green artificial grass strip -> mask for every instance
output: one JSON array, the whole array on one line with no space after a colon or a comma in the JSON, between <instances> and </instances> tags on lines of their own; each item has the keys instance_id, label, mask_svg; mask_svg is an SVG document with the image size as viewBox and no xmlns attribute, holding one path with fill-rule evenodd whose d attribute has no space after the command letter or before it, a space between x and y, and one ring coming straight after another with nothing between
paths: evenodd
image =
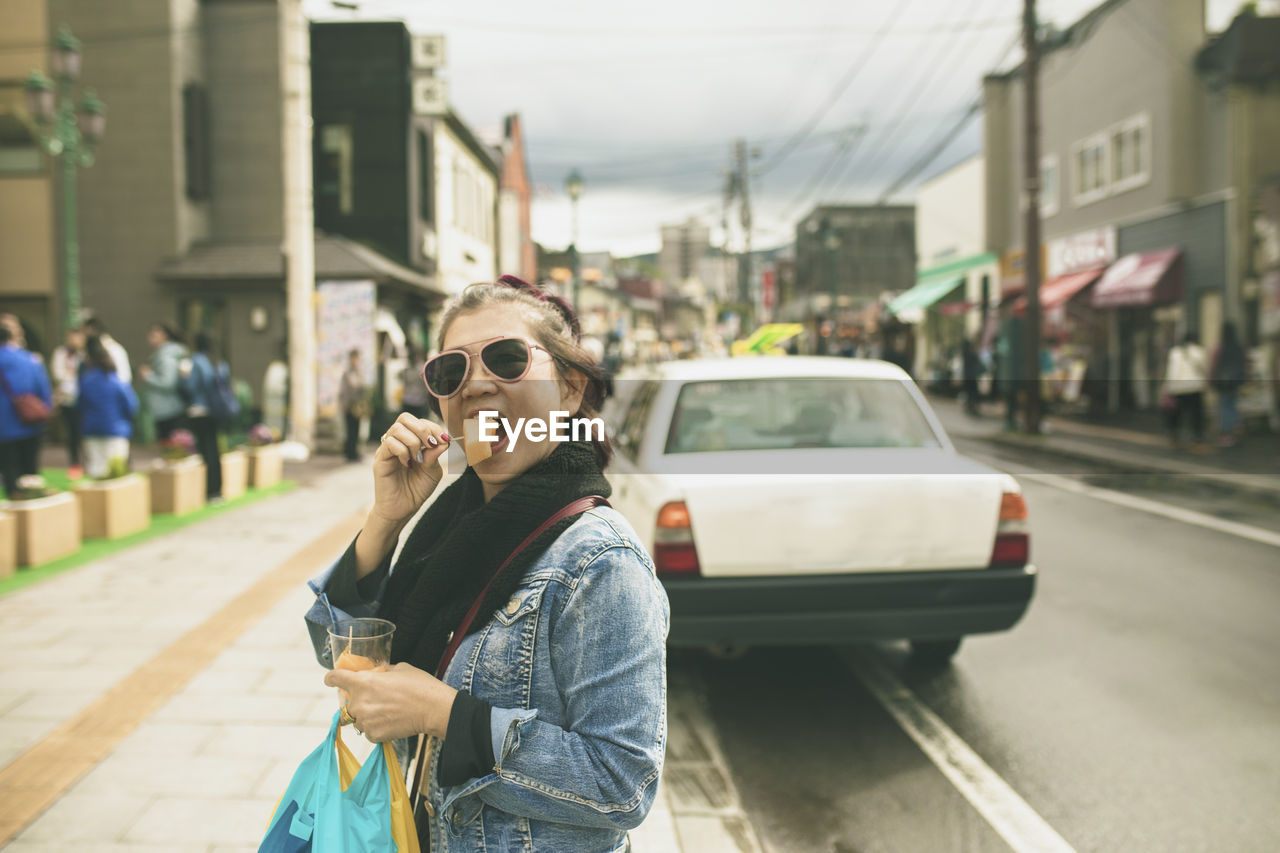
<instances>
[{"instance_id":1,"label":"green artificial grass strip","mask_svg":"<svg viewBox=\"0 0 1280 853\"><path fill-rule=\"evenodd\" d=\"M285 480L273 486L262 489L251 489L242 496L219 505L210 506L182 515L161 514L151 515L151 525L145 530L117 539L95 539L85 541L77 553L37 566L19 568L13 576L0 580L0 598L11 593L69 570L106 557L156 537L173 532L205 519L294 490L297 486L297 482Z\"/></svg>"}]
</instances>

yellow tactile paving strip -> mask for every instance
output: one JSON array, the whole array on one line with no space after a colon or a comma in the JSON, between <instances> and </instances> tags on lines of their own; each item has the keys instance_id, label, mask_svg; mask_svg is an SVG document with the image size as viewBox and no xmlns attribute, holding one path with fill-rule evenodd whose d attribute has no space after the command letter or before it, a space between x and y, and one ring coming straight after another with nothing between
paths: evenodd
<instances>
[{"instance_id":1,"label":"yellow tactile paving strip","mask_svg":"<svg viewBox=\"0 0 1280 853\"><path fill-rule=\"evenodd\" d=\"M259 579L251 587L108 690L94 702L0 771L0 848L9 842L114 750L117 745L290 592L315 573L322 562L333 558L360 528L366 514L361 511L344 520Z\"/></svg>"}]
</instances>

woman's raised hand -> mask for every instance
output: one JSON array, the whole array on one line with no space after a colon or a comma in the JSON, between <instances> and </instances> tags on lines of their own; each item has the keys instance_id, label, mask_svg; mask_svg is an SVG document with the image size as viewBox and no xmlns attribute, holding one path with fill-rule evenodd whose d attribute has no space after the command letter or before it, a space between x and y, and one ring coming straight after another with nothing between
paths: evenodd
<instances>
[{"instance_id":1,"label":"woman's raised hand","mask_svg":"<svg viewBox=\"0 0 1280 853\"><path fill-rule=\"evenodd\" d=\"M433 493L444 475L438 458L446 452L452 439L439 424L403 412L383 436L373 462L375 504L371 513L390 524L400 524L413 515Z\"/></svg>"}]
</instances>

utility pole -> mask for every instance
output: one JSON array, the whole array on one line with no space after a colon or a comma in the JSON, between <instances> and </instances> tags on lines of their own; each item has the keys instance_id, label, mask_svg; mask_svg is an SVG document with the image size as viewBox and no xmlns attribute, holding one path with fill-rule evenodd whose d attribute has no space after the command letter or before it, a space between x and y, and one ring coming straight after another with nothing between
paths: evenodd
<instances>
[{"instance_id":1,"label":"utility pole","mask_svg":"<svg viewBox=\"0 0 1280 853\"><path fill-rule=\"evenodd\" d=\"M315 306L315 279L309 55L309 33L300 0L287 0L278 6L284 203L282 252L284 256L289 375L289 438L309 447L313 445L317 404L316 395L317 380Z\"/></svg>"},{"instance_id":2,"label":"utility pole","mask_svg":"<svg viewBox=\"0 0 1280 853\"><path fill-rule=\"evenodd\" d=\"M1038 51L1035 0L1024 0L1023 35L1025 57L1023 66L1024 106L1024 187L1023 196L1025 223L1024 268L1025 272L1027 368L1025 429L1029 433L1039 435L1042 415L1040 373L1041 308L1040 300L1041 256L1039 123L1038 86Z\"/></svg>"},{"instance_id":3,"label":"utility pole","mask_svg":"<svg viewBox=\"0 0 1280 853\"><path fill-rule=\"evenodd\" d=\"M753 325L750 321L754 313L750 289L752 258L752 218L750 200L749 156L746 141L739 138L735 143L736 190L740 205L740 223L744 231L743 252L740 259L738 274L738 300L743 305L744 319L744 331Z\"/></svg>"}]
</instances>

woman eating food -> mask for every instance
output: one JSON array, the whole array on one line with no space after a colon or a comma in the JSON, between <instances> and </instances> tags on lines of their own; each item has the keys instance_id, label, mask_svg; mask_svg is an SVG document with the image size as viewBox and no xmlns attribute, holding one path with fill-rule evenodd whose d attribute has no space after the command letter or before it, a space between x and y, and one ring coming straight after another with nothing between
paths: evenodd
<instances>
[{"instance_id":1,"label":"woman eating food","mask_svg":"<svg viewBox=\"0 0 1280 853\"><path fill-rule=\"evenodd\" d=\"M567 303L511 276L469 287L444 307L440 331L441 350L421 370L442 424L403 413L383 436L373 461L374 503L360 534L329 574L324 590L333 606L345 609L377 603L377 615L395 623L390 669L329 672L324 682L349 694L341 716L376 743L395 739L411 784L423 849L459 851L620 851L628 848L627 831L641 823L654 802L665 746L667 600L648 555L628 521L606 503L611 489L602 472L612 452L605 436L518 441L501 424L597 416L603 389L602 369L581 346L578 321ZM412 528L394 565L390 562L401 532L441 484L441 455L468 432L466 471L436 497ZM476 425L483 420L496 428L485 443Z\"/></svg>"}]
</instances>

